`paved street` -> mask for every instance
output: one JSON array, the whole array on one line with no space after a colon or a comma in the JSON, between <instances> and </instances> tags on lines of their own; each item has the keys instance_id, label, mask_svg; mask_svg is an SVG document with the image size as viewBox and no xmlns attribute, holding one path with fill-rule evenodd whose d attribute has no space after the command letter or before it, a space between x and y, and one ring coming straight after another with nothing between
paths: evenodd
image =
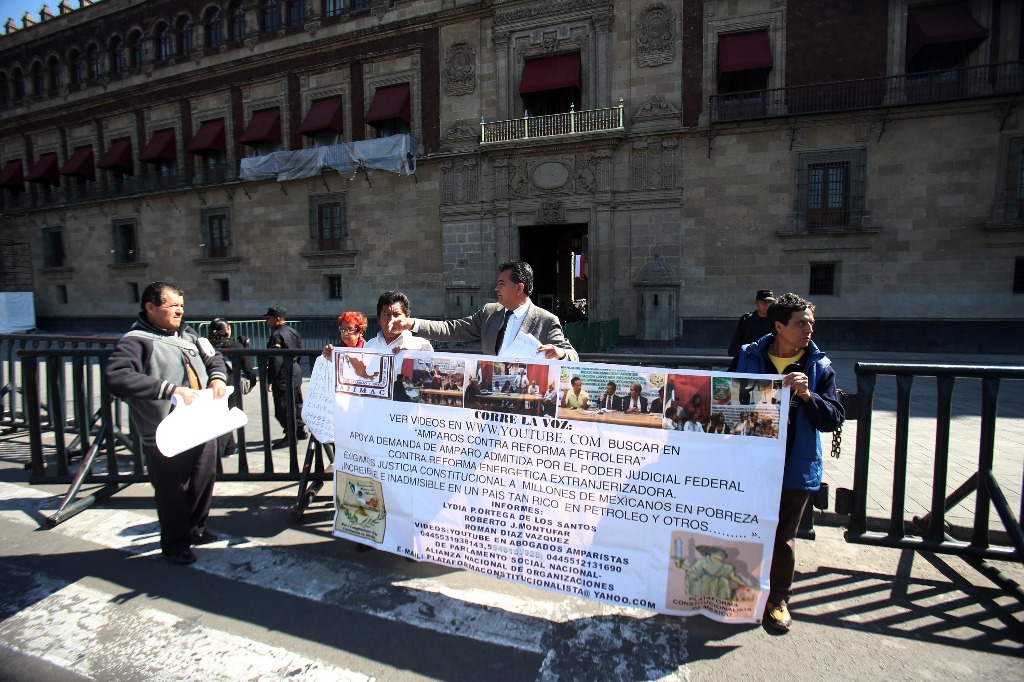
<instances>
[{"instance_id":1,"label":"paved street","mask_svg":"<svg viewBox=\"0 0 1024 682\"><path fill-rule=\"evenodd\" d=\"M28 437L16 432L0 439L0 680L276 680L706 680L760 678L779 674L782 660L789 679L1015 679L1024 676L1024 607L960 559L846 544L834 513L821 516L815 541L800 541L793 632L782 637L757 626L726 626L701 617L675 618L574 598L378 552L358 553L352 543L332 538L330 496L320 495L299 526L288 520L296 489L290 484L218 483L211 527L222 541L196 549L200 561L187 568L173 566L160 559L151 489L137 484L49 531L42 520L57 507L65 487L27 485ZM907 515L927 512L931 493L931 451L934 447L934 380L919 379L914 391ZM1024 392L1020 382L1002 382L995 473L1015 512L1019 510L1024 434ZM874 412L869 510L874 517L888 515L894 432L892 379L879 379ZM977 460L978 382L957 381L948 490L970 475ZM826 462L827 479L834 487L851 485L855 426L844 430L842 457ZM834 353L842 389L854 390L853 361L883 359ZM949 520L968 526L973 514L973 495L950 514ZM1024 584L1024 567L1000 562L996 565L1019 584Z\"/></svg>"}]
</instances>

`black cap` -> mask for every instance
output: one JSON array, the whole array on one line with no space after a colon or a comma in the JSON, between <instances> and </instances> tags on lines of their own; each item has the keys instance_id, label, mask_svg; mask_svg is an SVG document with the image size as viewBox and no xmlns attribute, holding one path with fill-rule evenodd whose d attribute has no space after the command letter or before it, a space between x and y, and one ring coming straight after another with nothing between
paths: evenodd
<instances>
[{"instance_id":1,"label":"black cap","mask_svg":"<svg viewBox=\"0 0 1024 682\"><path fill-rule=\"evenodd\" d=\"M264 317L274 317L285 318L287 312L285 308L281 307L269 307Z\"/></svg>"},{"instance_id":2,"label":"black cap","mask_svg":"<svg viewBox=\"0 0 1024 682\"><path fill-rule=\"evenodd\" d=\"M768 289L762 289L756 291L756 300L761 301L774 301L775 299L774 295L772 290Z\"/></svg>"}]
</instances>

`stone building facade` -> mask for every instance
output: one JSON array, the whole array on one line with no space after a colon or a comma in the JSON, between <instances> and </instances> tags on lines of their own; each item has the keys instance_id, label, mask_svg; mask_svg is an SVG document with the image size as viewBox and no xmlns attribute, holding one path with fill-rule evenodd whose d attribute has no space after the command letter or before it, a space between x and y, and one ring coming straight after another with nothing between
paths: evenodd
<instances>
[{"instance_id":1,"label":"stone building facade","mask_svg":"<svg viewBox=\"0 0 1024 682\"><path fill-rule=\"evenodd\" d=\"M408 292L419 316L467 315L492 298L497 263L522 257L538 270L535 303L592 322L617 318L622 336L643 343L722 349L757 288L799 292L817 302L826 346L1013 351L1024 314L1024 134L1017 103L1022 89L1021 3L996 0L942 1L629 0L250 0L104 1L27 25L9 24L0 41L0 242L30 245L38 320L53 329L74 318L128 318L137 310L137 294L152 279L176 280L186 291L190 317L254 317L271 304L285 306L295 318L329 317L351 308L370 313L382 289ZM246 179L245 164L298 158L293 152L324 147L365 154L363 142L392 134L411 136L414 158L358 159L355 166L315 166L292 178Z\"/></svg>"}]
</instances>

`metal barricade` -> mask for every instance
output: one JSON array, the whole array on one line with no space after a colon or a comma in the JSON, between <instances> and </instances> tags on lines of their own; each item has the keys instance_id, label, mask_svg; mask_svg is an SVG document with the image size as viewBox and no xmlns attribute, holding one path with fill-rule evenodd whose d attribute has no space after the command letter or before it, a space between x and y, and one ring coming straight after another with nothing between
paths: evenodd
<instances>
[{"instance_id":1,"label":"metal barricade","mask_svg":"<svg viewBox=\"0 0 1024 682\"><path fill-rule=\"evenodd\" d=\"M114 348L27 348L19 350L25 407L24 414L29 436L31 484L70 484L57 512L47 520L52 527L98 501L107 498L131 483L147 482L149 478L139 437L123 427L129 412L121 400L111 395L102 375L103 368ZM224 481L327 481L330 475L324 470L322 446L312 438L307 445L307 463L314 454L317 464L315 470L303 472L298 455L300 443L294 439L294 428L289 434L287 471L280 470L275 464L270 436L270 394L262 380L257 384L260 403L262 446L252 459L245 426L236 432L238 467L237 472L226 472L218 459L218 479ZM295 370L294 358L313 360L320 352L315 350L266 349L232 349L223 351L226 357L251 355L256 358L260 376L266 376L268 359L282 356L286 381L290 386ZM88 424L88 428L76 428L77 434L70 442L63 385L69 374L72 389L70 407L77 424ZM241 393L241 363L234 363L235 370L230 378L240 406L246 398ZM78 499L78 494L84 484L97 484L102 488L83 499ZM49 423L43 421L43 389L49 406ZM294 414L294 393L287 393L287 413ZM82 463L73 472L70 460L82 456ZM99 388L98 394L89 389L92 384ZM44 434L53 441L44 444ZM65 367L70 360L70 373ZM103 471L94 470L97 464Z\"/></svg>"},{"instance_id":2,"label":"metal barricade","mask_svg":"<svg viewBox=\"0 0 1024 682\"><path fill-rule=\"evenodd\" d=\"M113 348L119 337L101 336L76 336L37 334L2 334L0 338L0 426L17 429L26 427L24 385L18 354L22 349L44 349ZM53 402L65 395L65 379L62 374L56 384L57 389L53 394L47 393L44 424L51 425ZM86 381L80 389L88 396L95 396L98 387L91 374L86 374ZM86 421L78 422L76 413L73 428ZM95 422L95 415L90 415L90 422Z\"/></svg>"},{"instance_id":3,"label":"metal barricade","mask_svg":"<svg viewBox=\"0 0 1024 682\"><path fill-rule=\"evenodd\" d=\"M836 512L850 515L846 537L848 542L953 555L963 558L1024 602L1024 592L1019 585L1002 577L986 560L1001 560L1024 563L1024 531L1021 524L1024 508L1016 519L993 471L998 399L1001 380L1024 380L1024 366L995 366L868 363L856 363L859 420L852 490L837 490ZM886 531L869 530L868 503L868 486L871 467L871 430L873 402L877 376L896 377L896 423L891 510ZM911 401L911 390L916 377L935 378L937 394L930 510L923 516L906 519L906 507ZM956 379L981 379L979 451L976 470L950 494L946 494L948 480L953 391ZM975 499L970 541L957 539L947 531L946 514L973 493ZM1005 545L994 545L989 513L993 507L998 515L1007 539Z\"/></svg>"}]
</instances>

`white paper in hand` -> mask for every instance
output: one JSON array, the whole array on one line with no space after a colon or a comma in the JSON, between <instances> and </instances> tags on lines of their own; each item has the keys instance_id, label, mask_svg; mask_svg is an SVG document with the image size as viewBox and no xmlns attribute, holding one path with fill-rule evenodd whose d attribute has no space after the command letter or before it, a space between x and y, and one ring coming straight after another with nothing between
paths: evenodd
<instances>
[{"instance_id":1,"label":"white paper in hand","mask_svg":"<svg viewBox=\"0 0 1024 682\"><path fill-rule=\"evenodd\" d=\"M212 389L205 389L198 391L197 396L190 405L185 405L179 396L171 396L175 408L159 425L156 432L156 441L158 448L163 455L171 457L191 448L211 440L247 424L247 415L237 407L229 407L227 398L233 391L233 386L228 386L224 398L214 399Z\"/></svg>"},{"instance_id":2,"label":"white paper in hand","mask_svg":"<svg viewBox=\"0 0 1024 682\"><path fill-rule=\"evenodd\" d=\"M330 443L334 441L334 362L339 354L336 350L334 358L327 360L321 356L317 358L313 368L303 405L302 412L303 421L319 442L324 443Z\"/></svg>"},{"instance_id":3,"label":"white paper in hand","mask_svg":"<svg viewBox=\"0 0 1024 682\"><path fill-rule=\"evenodd\" d=\"M533 359L537 358L537 350L541 344L537 338L526 332L520 332L516 336L512 343L506 347L506 351L501 356L519 359Z\"/></svg>"}]
</instances>

